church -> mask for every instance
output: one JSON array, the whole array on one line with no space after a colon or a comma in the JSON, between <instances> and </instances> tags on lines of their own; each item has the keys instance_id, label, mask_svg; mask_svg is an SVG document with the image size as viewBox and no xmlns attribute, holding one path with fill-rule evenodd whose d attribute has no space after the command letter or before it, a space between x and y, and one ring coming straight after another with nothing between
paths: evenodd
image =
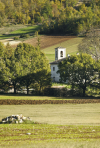
<instances>
[{"instance_id":1,"label":"church","mask_svg":"<svg viewBox=\"0 0 100 148\"><path fill-rule=\"evenodd\" d=\"M60 76L60 74L57 74L58 68L58 63L66 59L66 48L61 47L57 47L56 49L55 47L55 61L50 63L51 69L51 78L53 82L59 82Z\"/></svg>"}]
</instances>

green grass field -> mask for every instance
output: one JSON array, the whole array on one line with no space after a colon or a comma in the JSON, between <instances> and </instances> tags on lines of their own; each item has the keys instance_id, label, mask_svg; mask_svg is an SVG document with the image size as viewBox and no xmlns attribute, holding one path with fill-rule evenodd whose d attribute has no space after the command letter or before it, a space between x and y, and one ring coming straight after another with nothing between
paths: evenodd
<instances>
[{"instance_id":1,"label":"green grass field","mask_svg":"<svg viewBox=\"0 0 100 148\"><path fill-rule=\"evenodd\" d=\"M0 95L0 99L6 100L5 99L15 99L15 100L63 100L66 99L66 98L62 98L62 97L49 97L49 96L27 96L27 95L24 96L23 95L21 96L19 94L14 95L14 94L10 95L8 94L8 95ZM69 98L69 99L74 99L74 98ZM68 98L67 98L68 99Z\"/></svg>"},{"instance_id":2,"label":"green grass field","mask_svg":"<svg viewBox=\"0 0 100 148\"><path fill-rule=\"evenodd\" d=\"M61 43L62 44L57 44L53 46L48 47L42 50L46 55L48 60L50 61L48 62L51 62L55 60L55 48L60 46L66 48L66 57L67 55L67 54L71 54L69 55L76 54L78 51L78 46L80 42L81 42L83 38L75 37L77 38L73 38L71 39Z\"/></svg>"},{"instance_id":3,"label":"green grass field","mask_svg":"<svg viewBox=\"0 0 100 148\"><path fill-rule=\"evenodd\" d=\"M0 148L8 148L6 147L14 148L12 147L19 148L71 148L99 148L100 146L100 115L100 104L75 104L77 105L69 104L56 105L48 104L50 105L45 105L40 105L1 105L0 108L0 119L13 114L23 114L24 116L28 116L34 121L38 123L36 124L0 124ZM31 135L27 135L27 133L31 133Z\"/></svg>"},{"instance_id":4,"label":"green grass field","mask_svg":"<svg viewBox=\"0 0 100 148\"><path fill-rule=\"evenodd\" d=\"M15 35L24 34L28 34L33 33L39 29L39 26L37 25L33 25L35 26L30 26L23 28L20 29L15 31L11 32L11 34L17 34Z\"/></svg>"},{"instance_id":5,"label":"green grass field","mask_svg":"<svg viewBox=\"0 0 100 148\"><path fill-rule=\"evenodd\" d=\"M60 125L100 125L100 117L99 119L100 113L100 104L95 104L91 103L89 104L53 104L29 105L1 105L0 108L0 120L5 117L14 114L22 114L27 117L28 115L31 119L32 118L33 121L41 123L53 124Z\"/></svg>"},{"instance_id":6,"label":"green grass field","mask_svg":"<svg viewBox=\"0 0 100 148\"><path fill-rule=\"evenodd\" d=\"M27 25L12 25L14 26L0 28L0 39L14 38L12 37L16 36L20 36L22 34L31 34L29 33L33 34L32 33L34 34L36 30L37 31L39 28L39 26L37 25L31 26Z\"/></svg>"}]
</instances>

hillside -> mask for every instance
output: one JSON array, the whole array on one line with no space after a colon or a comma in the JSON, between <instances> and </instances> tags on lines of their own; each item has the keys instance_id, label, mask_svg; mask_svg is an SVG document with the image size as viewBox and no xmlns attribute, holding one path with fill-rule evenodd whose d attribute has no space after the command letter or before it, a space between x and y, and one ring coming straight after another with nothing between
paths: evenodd
<instances>
[{"instance_id":1,"label":"hillside","mask_svg":"<svg viewBox=\"0 0 100 148\"><path fill-rule=\"evenodd\" d=\"M27 24L34 25L39 24L41 25L41 29L40 27L39 31L41 34L54 35L64 35L68 34L72 35L83 34L88 30L89 30L90 26L91 26L95 27L99 25L100 19L99 21L100 15L100 11L99 6L100 8L99 0L93 1L86 0L83 2L82 3L83 0L55 0L42 0L44 1L36 0L8 0L10 1L2 0L0 2L0 27L5 26L10 26L13 24L17 25L18 24ZM0 33L1 35L1 31Z\"/></svg>"}]
</instances>

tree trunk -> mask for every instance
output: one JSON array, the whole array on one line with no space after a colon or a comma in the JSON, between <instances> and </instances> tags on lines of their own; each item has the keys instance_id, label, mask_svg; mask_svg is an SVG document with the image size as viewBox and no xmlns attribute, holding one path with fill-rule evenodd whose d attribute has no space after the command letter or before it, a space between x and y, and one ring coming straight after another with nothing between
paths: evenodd
<instances>
[{"instance_id":1,"label":"tree trunk","mask_svg":"<svg viewBox=\"0 0 100 148\"><path fill-rule=\"evenodd\" d=\"M83 97L85 97L85 95L86 87L83 87Z\"/></svg>"},{"instance_id":2,"label":"tree trunk","mask_svg":"<svg viewBox=\"0 0 100 148\"><path fill-rule=\"evenodd\" d=\"M74 83L72 83L72 89L71 94L73 97L74 91Z\"/></svg>"},{"instance_id":3,"label":"tree trunk","mask_svg":"<svg viewBox=\"0 0 100 148\"><path fill-rule=\"evenodd\" d=\"M13 82L14 90L14 94L16 94L16 82Z\"/></svg>"},{"instance_id":4,"label":"tree trunk","mask_svg":"<svg viewBox=\"0 0 100 148\"><path fill-rule=\"evenodd\" d=\"M29 93L29 89L27 85L27 96Z\"/></svg>"}]
</instances>

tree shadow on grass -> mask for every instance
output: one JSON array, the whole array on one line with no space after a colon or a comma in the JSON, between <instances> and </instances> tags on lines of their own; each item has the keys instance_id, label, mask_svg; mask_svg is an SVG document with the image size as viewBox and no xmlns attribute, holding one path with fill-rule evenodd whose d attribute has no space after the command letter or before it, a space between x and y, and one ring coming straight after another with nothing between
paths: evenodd
<instances>
[{"instance_id":1,"label":"tree shadow on grass","mask_svg":"<svg viewBox=\"0 0 100 148\"><path fill-rule=\"evenodd\" d=\"M42 97L49 97L47 98L52 97L54 97L54 100L60 99L58 100L67 99L65 100L70 99L68 100L77 99L100 99L100 96L96 97L92 96L84 96L86 97L78 96L71 96L65 97L57 96L43 95L38 95L40 94L37 95L31 94L17 93L16 94L12 93L1 93L0 96L2 95L5 96L20 96L18 97L23 96L28 96L26 97L30 96L34 96L33 97L37 96ZM40 98L39 99L40 101Z\"/></svg>"},{"instance_id":2,"label":"tree shadow on grass","mask_svg":"<svg viewBox=\"0 0 100 148\"><path fill-rule=\"evenodd\" d=\"M33 32L34 33L40 29L40 26L38 26L34 28L28 28L28 26L26 30L25 28L22 29L23 33L20 33L20 30L19 33L12 33L0 35L0 39L3 39L12 38L16 36L19 36L23 34L30 34L30 36Z\"/></svg>"}]
</instances>

